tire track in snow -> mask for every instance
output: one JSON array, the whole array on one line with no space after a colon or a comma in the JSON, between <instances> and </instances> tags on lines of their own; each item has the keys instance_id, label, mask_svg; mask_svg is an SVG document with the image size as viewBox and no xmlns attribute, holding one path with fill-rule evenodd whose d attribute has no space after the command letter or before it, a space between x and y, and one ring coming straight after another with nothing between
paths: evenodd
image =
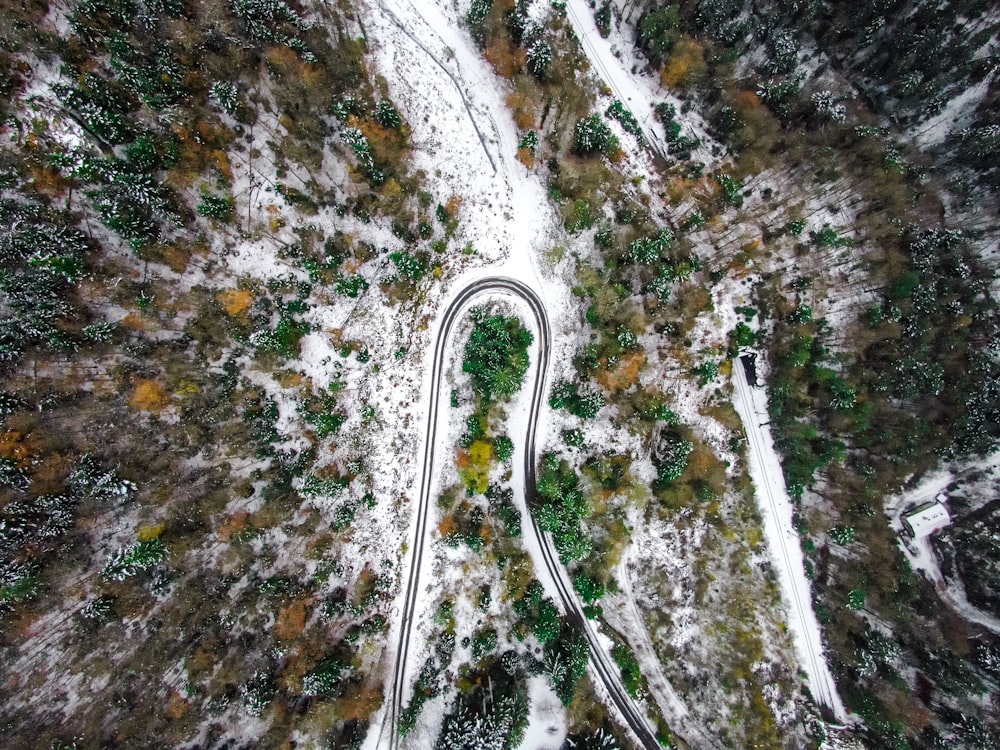
<instances>
[{"instance_id":1,"label":"tire track in snow","mask_svg":"<svg viewBox=\"0 0 1000 750\"><path fill-rule=\"evenodd\" d=\"M742 361L733 362L732 381L739 396L734 405L743 423L751 455L748 465L764 517L765 529L770 528L774 532L768 535L772 554L783 569L785 575L779 575L787 604L790 608L789 615L797 620L798 626L793 632L799 636L793 639L809 678L809 685L817 702L828 709L838 721L846 720L846 713L822 650L822 637L809 595L809 585L805 577L797 535L783 531L787 524L777 493L785 493L783 477L769 470L768 453L775 453L772 446L769 450L759 418L769 419L766 414L762 415L757 412ZM796 545L794 551L788 549L791 544Z\"/></svg>"},{"instance_id":2,"label":"tire track in snow","mask_svg":"<svg viewBox=\"0 0 1000 750\"><path fill-rule=\"evenodd\" d=\"M551 332L544 305L533 289L518 280L502 277L488 277L472 283L458 294L445 311L434 348L432 364L430 401L417 515L411 544L412 556L400 618L400 628L390 701L380 732L380 744L395 750L403 743L398 733L398 724L407 691L407 664L431 507L431 496L442 375L444 370L447 343L460 316L476 297L489 293L505 292L521 298L531 309L539 335L539 351L524 450L525 498L534 493L536 466L536 427L543 402L549 365ZM645 750L658 750L661 746L647 719L624 689L618 670L590 623L583 615L581 606L546 534L540 529L533 515L528 512L532 528L542 553L546 570L558 592L567 616L579 627L587 642L591 664L625 723Z\"/></svg>"},{"instance_id":3,"label":"tire track in snow","mask_svg":"<svg viewBox=\"0 0 1000 750\"><path fill-rule=\"evenodd\" d=\"M450 79L461 97L463 104L495 175L498 169L484 137L479 128L475 115L462 87L454 74L407 28L393 11L386 7L385 3L379 0L379 6L392 22L398 28L428 55L431 59Z\"/></svg>"}]
</instances>

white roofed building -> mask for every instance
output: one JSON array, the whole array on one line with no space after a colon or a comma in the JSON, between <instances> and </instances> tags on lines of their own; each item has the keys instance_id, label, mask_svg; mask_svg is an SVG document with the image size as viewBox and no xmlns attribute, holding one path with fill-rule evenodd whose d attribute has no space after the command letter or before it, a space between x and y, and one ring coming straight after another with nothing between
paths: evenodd
<instances>
[{"instance_id":1,"label":"white roofed building","mask_svg":"<svg viewBox=\"0 0 1000 750\"><path fill-rule=\"evenodd\" d=\"M941 502L928 502L917 507L903 515L902 522L909 535L914 538L923 538L940 529L945 527L951 523L951 519L947 509Z\"/></svg>"}]
</instances>

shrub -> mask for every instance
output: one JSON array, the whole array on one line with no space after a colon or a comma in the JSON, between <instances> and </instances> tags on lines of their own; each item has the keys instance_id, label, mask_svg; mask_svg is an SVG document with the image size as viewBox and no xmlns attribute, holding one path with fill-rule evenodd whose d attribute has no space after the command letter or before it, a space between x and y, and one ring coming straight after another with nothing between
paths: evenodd
<instances>
[{"instance_id":1,"label":"shrub","mask_svg":"<svg viewBox=\"0 0 1000 750\"><path fill-rule=\"evenodd\" d=\"M234 213L235 203L233 197L227 194L219 196L213 195L203 190L200 202L197 207L197 211L200 215L222 221L227 221L231 219Z\"/></svg>"},{"instance_id":2,"label":"shrub","mask_svg":"<svg viewBox=\"0 0 1000 750\"><path fill-rule=\"evenodd\" d=\"M533 340L532 334L526 329L517 317L506 317L502 315L488 315L484 308L478 308L472 312L474 326L465 349L463 371L471 375L475 392L486 402L502 399L507 400L521 388L529 363L527 349Z\"/></svg>"},{"instance_id":3,"label":"shrub","mask_svg":"<svg viewBox=\"0 0 1000 750\"><path fill-rule=\"evenodd\" d=\"M615 157L619 150L619 142L599 113L593 113L587 117L580 119L574 129L574 150L578 155L585 156L600 153L610 158Z\"/></svg>"}]
</instances>

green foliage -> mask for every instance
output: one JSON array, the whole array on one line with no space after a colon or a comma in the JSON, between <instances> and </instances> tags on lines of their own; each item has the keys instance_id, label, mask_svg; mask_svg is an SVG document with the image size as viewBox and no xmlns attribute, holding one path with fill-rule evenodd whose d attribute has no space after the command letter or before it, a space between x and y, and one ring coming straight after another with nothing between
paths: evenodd
<instances>
[{"instance_id":1,"label":"green foliage","mask_svg":"<svg viewBox=\"0 0 1000 750\"><path fill-rule=\"evenodd\" d=\"M667 5L660 7L655 7L643 14L638 25L638 37L640 46L645 50L654 66L662 64L669 55L680 36L681 17L677 5Z\"/></svg>"},{"instance_id":2,"label":"green foliage","mask_svg":"<svg viewBox=\"0 0 1000 750\"><path fill-rule=\"evenodd\" d=\"M573 203L571 212L565 221L566 230L572 233L577 233L583 231L592 227L596 219L593 211L589 203L582 199L578 199Z\"/></svg>"},{"instance_id":3,"label":"green foliage","mask_svg":"<svg viewBox=\"0 0 1000 750\"><path fill-rule=\"evenodd\" d=\"M605 0L594 10L594 15L595 23L601 36L607 38L610 32L611 18L611 6L609 0Z\"/></svg>"},{"instance_id":4,"label":"green foliage","mask_svg":"<svg viewBox=\"0 0 1000 750\"><path fill-rule=\"evenodd\" d=\"M487 403L497 400L507 400L520 389L529 364L528 348L534 338L517 317L506 317L502 315L489 315L484 308L477 308L472 314L474 326L465 349L463 371L472 376L473 388L477 395Z\"/></svg>"},{"instance_id":5,"label":"green foliage","mask_svg":"<svg viewBox=\"0 0 1000 750\"><path fill-rule=\"evenodd\" d=\"M851 544L855 541L855 528L843 524L832 527L829 531L829 536L837 543L843 546L847 546Z\"/></svg>"},{"instance_id":6,"label":"green foliage","mask_svg":"<svg viewBox=\"0 0 1000 750\"><path fill-rule=\"evenodd\" d=\"M562 627L562 623L557 609L552 601L544 596L544 591L540 583L536 580L532 580L525 589L523 595L515 599L513 603L514 612L520 618L517 627L516 633L521 640L529 633L535 636L542 645L548 644L558 637Z\"/></svg>"},{"instance_id":7,"label":"green foliage","mask_svg":"<svg viewBox=\"0 0 1000 750\"><path fill-rule=\"evenodd\" d=\"M498 461L503 464L509 464L513 454L514 446L512 441L508 435L498 435L493 440L493 445L494 453Z\"/></svg>"},{"instance_id":8,"label":"green foliage","mask_svg":"<svg viewBox=\"0 0 1000 750\"><path fill-rule=\"evenodd\" d=\"M757 342L757 337L753 330L745 323L741 322L738 323L733 335L736 346L742 348L755 346Z\"/></svg>"},{"instance_id":9,"label":"green foliage","mask_svg":"<svg viewBox=\"0 0 1000 750\"><path fill-rule=\"evenodd\" d=\"M688 460L693 448L692 442L673 431L667 431L662 434L654 454L654 462L657 472L655 486L662 487L677 479L682 475L688 464Z\"/></svg>"},{"instance_id":10,"label":"green foliage","mask_svg":"<svg viewBox=\"0 0 1000 750\"><path fill-rule=\"evenodd\" d=\"M498 643L498 635L495 628L489 627L477 631L473 639L472 646L472 657L474 661L479 661L494 652Z\"/></svg>"},{"instance_id":11,"label":"green foliage","mask_svg":"<svg viewBox=\"0 0 1000 750\"><path fill-rule=\"evenodd\" d=\"M558 638L548 643L545 648L544 670L557 695L564 705L568 706L575 696L577 683L585 672L589 656L586 640L577 628L567 622L563 622Z\"/></svg>"},{"instance_id":12,"label":"green foliage","mask_svg":"<svg viewBox=\"0 0 1000 750\"><path fill-rule=\"evenodd\" d=\"M486 493L491 513L499 517L504 526L505 533L514 538L521 536L521 515L513 502L513 491L509 488L503 488L498 485L494 484L488 487Z\"/></svg>"},{"instance_id":13,"label":"green foliage","mask_svg":"<svg viewBox=\"0 0 1000 750\"><path fill-rule=\"evenodd\" d=\"M580 119L574 127L573 141L575 153L581 156L587 156L599 153L610 158L615 156L619 149L619 142L599 113L593 113L587 117Z\"/></svg>"},{"instance_id":14,"label":"green foliage","mask_svg":"<svg viewBox=\"0 0 1000 750\"><path fill-rule=\"evenodd\" d=\"M282 0L231 0L232 11L241 22L244 34L252 42L259 44L285 45L296 51L303 60L308 63L316 62L316 56L309 51L300 37L301 32L311 29L311 24L305 20Z\"/></svg>"},{"instance_id":15,"label":"green foliage","mask_svg":"<svg viewBox=\"0 0 1000 750\"><path fill-rule=\"evenodd\" d=\"M744 186L742 181L731 175L725 174L718 174L715 178L723 193L723 197L726 203L732 206L738 207L742 205L743 199L742 193Z\"/></svg>"},{"instance_id":16,"label":"green foliage","mask_svg":"<svg viewBox=\"0 0 1000 750\"><path fill-rule=\"evenodd\" d=\"M585 436L582 430L573 428L575 429L565 430L562 433L563 442L568 446L582 449L585 448Z\"/></svg>"},{"instance_id":17,"label":"green foliage","mask_svg":"<svg viewBox=\"0 0 1000 750\"><path fill-rule=\"evenodd\" d=\"M533 153L535 152L538 144L538 137L536 131L532 129L527 132L520 140L518 148L521 149L527 149Z\"/></svg>"},{"instance_id":18,"label":"green foliage","mask_svg":"<svg viewBox=\"0 0 1000 750\"><path fill-rule=\"evenodd\" d=\"M593 604L602 598L606 592L605 586L603 582L591 576L582 573L576 575L573 579L573 587L581 597L586 604Z\"/></svg>"},{"instance_id":19,"label":"green foliage","mask_svg":"<svg viewBox=\"0 0 1000 750\"><path fill-rule=\"evenodd\" d=\"M402 124L402 119L398 111L392 102L384 99L378 102L375 107L374 114L374 119L384 127L397 130L401 128Z\"/></svg>"},{"instance_id":20,"label":"green foliage","mask_svg":"<svg viewBox=\"0 0 1000 750\"><path fill-rule=\"evenodd\" d=\"M338 403L335 395L342 387L342 383L334 382L328 390L320 389L315 393L309 391L297 409L307 423L314 427L318 439L323 440L336 433L346 419L345 415L337 411Z\"/></svg>"},{"instance_id":21,"label":"green foliage","mask_svg":"<svg viewBox=\"0 0 1000 750\"><path fill-rule=\"evenodd\" d=\"M258 353L265 353L272 352L285 359L292 359L298 357L300 350L300 339L310 331L309 324L293 317L288 312L283 312L275 328L256 332L250 338L250 342Z\"/></svg>"},{"instance_id":22,"label":"green foliage","mask_svg":"<svg viewBox=\"0 0 1000 750\"><path fill-rule=\"evenodd\" d=\"M404 251L398 251L390 254L389 257L398 270L399 274L405 278L415 282L419 281L428 273L428 260L425 253L412 254Z\"/></svg>"},{"instance_id":23,"label":"green foliage","mask_svg":"<svg viewBox=\"0 0 1000 750\"><path fill-rule=\"evenodd\" d=\"M592 544L579 523L590 513L589 503L579 486L579 479L568 463L554 454L546 454L542 460L541 470L536 481L537 504L536 517L540 528L551 533L561 561L565 564L585 558L591 552Z\"/></svg>"},{"instance_id":24,"label":"green foliage","mask_svg":"<svg viewBox=\"0 0 1000 750\"><path fill-rule=\"evenodd\" d=\"M485 22L489 14L493 7L494 0L473 0L466 15L466 22L469 26L473 37L481 46L485 41Z\"/></svg>"},{"instance_id":25,"label":"green foliage","mask_svg":"<svg viewBox=\"0 0 1000 750\"><path fill-rule=\"evenodd\" d=\"M486 673L477 673L474 677L477 686L466 695L461 695L451 713L446 715L434 746L435 750L453 750L457 748L490 748L496 750L512 750L522 743L528 722L528 695L523 673L518 666L518 660L513 652L505 652Z\"/></svg>"},{"instance_id":26,"label":"green foliage","mask_svg":"<svg viewBox=\"0 0 1000 750\"><path fill-rule=\"evenodd\" d=\"M167 550L159 539L140 541L128 546L119 548L111 557L99 576L104 580L122 581L128 578L157 565L165 559Z\"/></svg>"},{"instance_id":27,"label":"green foliage","mask_svg":"<svg viewBox=\"0 0 1000 750\"><path fill-rule=\"evenodd\" d=\"M219 196L213 195L203 190L201 196L200 204L197 207L197 211L200 215L222 221L229 221L233 216L235 204L232 196L227 194Z\"/></svg>"},{"instance_id":28,"label":"green foliage","mask_svg":"<svg viewBox=\"0 0 1000 750\"><path fill-rule=\"evenodd\" d=\"M621 101L616 99L608 108L604 114L608 117L617 120L626 132L636 135L642 140L642 130L638 121L630 110L624 107Z\"/></svg>"},{"instance_id":29,"label":"green foliage","mask_svg":"<svg viewBox=\"0 0 1000 750\"><path fill-rule=\"evenodd\" d=\"M630 647L624 643L616 642L612 648L611 655L621 671L622 684L631 697L637 698L641 686L642 674L636 656Z\"/></svg>"},{"instance_id":30,"label":"green foliage","mask_svg":"<svg viewBox=\"0 0 1000 750\"><path fill-rule=\"evenodd\" d=\"M303 695L318 696L330 694L337 688L345 671L349 671L351 667L350 663L337 654L325 658L303 677L302 682Z\"/></svg>"},{"instance_id":31,"label":"green foliage","mask_svg":"<svg viewBox=\"0 0 1000 750\"><path fill-rule=\"evenodd\" d=\"M630 262L647 265L658 263L665 255L672 245L674 240L673 234L667 229L663 229L655 235L636 239L631 242L627 251L627 257Z\"/></svg>"},{"instance_id":32,"label":"green foliage","mask_svg":"<svg viewBox=\"0 0 1000 750\"><path fill-rule=\"evenodd\" d=\"M337 293L352 298L357 298L360 294L369 289L369 283L361 274L354 274L350 276L344 276L338 275L335 287Z\"/></svg>"},{"instance_id":33,"label":"green foliage","mask_svg":"<svg viewBox=\"0 0 1000 750\"><path fill-rule=\"evenodd\" d=\"M34 599L38 593L38 580L37 569L30 565L13 563L15 564L5 564L0 572L0 614L6 613L16 604Z\"/></svg>"},{"instance_id":34,"label":"green foliage","mask_svg":"<svg viewBox=\"0 0 1000 750\"><path fill-rule=\"evenodd\" d=\"M598 391L594 391L581 393L577 385L568 381L560 381L553 386L549 401L550 406L555 409L566 409L572 414L582 419L592 419L606 403L603 394Z\"/></svg>"},{"instance_id":35,"label":"green foliage","mask_svg":"<svg viewBox=\"0 0 1000 750\"><path fill-rule=\"evenodd\" d=\"M719 363L712 361L706 361L694 368L692 372L699 378L699 385L704 386L711 382L714 382L718 377L720 373Z\"/></svg>"},{"instance_id":36,"label":"green foliage","mask_svg":"<svg viewBox=\"0 0 1000 750\"><path fill-rule=\"evenodd\" d=\"M62 330L77 315L71 301L71 287L82 279L87 269L84 256L88 248L86 238L78 231L69 227L61 215L49 213L41 204L3 199L0 203L0 260L3 264L3 271L0 275L0 362L17 362L31 346L62 348L66 343Z\"/></svg>"},{"instance_id":37,"label":"green foliage","mask_svg":"<svg viewBox=\"0 0 1000 750\"><path fill-rule=\"evenodd\" d=\"M817 248L834 247L841 247L850 246L852 243L849 238L841 237L830 225L825 225L819 232L813 231L808 232L810 240Z\"/></svg>"}]
</instances>

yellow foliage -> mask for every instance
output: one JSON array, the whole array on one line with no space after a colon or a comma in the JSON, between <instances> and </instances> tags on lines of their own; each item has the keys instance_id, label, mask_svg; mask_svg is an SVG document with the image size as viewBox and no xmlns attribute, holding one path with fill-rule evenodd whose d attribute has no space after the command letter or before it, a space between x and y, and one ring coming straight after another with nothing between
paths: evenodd
<instances>
[{"instance_id":1,"label":"yellow foliage","mask_svg":"<svg viewBox=\"0 0 1000 750\"><path fill-rule=\"evenodd\" d=\"M398 198L404 196L403 188L394 177L390 177L383 186L382 191L383 197L390 199Z\"/></svg>"},{"instance_id":2,"label":"yellow foliage","mask_svg":"<svg viewBox=\"0 0 1000 750\"><path fill-rule=\"evenodd\" d=\"M176 390L177 395L186 396L195 395L201 392L201 387L195 382L189 379L185 379L180 382Z\"/></svg>"},{"instance_id":3,"label":"yellow foliage","mask_svg":"<svg viewBox=\"0 0 1000 750\"><path fill-rule=\"evenodd\" d=\"M493 448L491 443L483 440L475 440L468 449L459 451L457 462L460 470L459 472L466 487L477 493L484 493L488 486L488 475L493 456Z\"/></svg>"},{"instance_id":4,"label":"yellow foliage","mask_svg":"<svg viewBox=\"0 0 1000 750\"><path fill-rule=\"evenodd\" d=\"M160 522L152 525L147 525L140 527L137 533L137 538L141 541L153 541L159 538L165 528L165 522Z\"/></svg>"},{"instance_id":5,"label":"yellow foliage","mask_svg":"<svg viewBox=\"0 0 1000 750\"><path fill-rule=\"evenodd\" d=\"M254 300L254 295L252 291L243 289L228 289L221 292L216 296L219 303L228 315L232 317L242 317L248 312Z\"/></svg>"},{"instance_id":6,"label":"yellow foliage","mask_svg":"<svg viewBox=\"0 0 1000 750\"><path fill-rule=\"evenodd\" d=\"M158 412L165 408L169 400L169 395L164 386L154 379L141 379L137 381L129 402L133 408L144 411Z\"/></svg>"}]
</instances>

